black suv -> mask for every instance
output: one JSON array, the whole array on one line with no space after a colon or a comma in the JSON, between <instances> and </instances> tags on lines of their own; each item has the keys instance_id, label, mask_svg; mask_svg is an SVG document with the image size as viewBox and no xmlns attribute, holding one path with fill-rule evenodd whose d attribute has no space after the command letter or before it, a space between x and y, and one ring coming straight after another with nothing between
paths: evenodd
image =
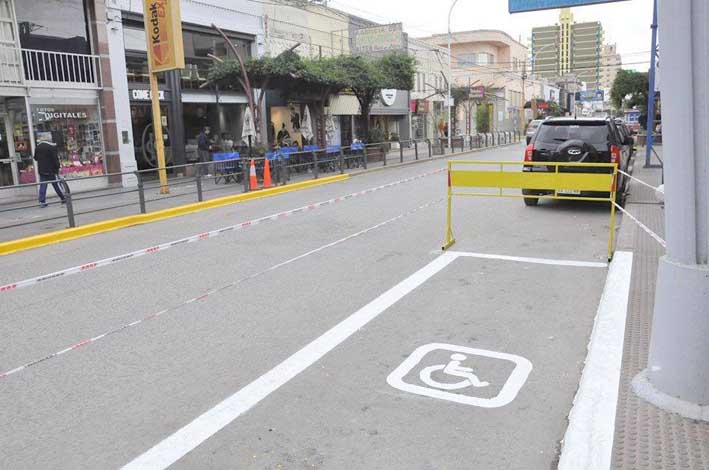
<instances>
[{"instance_id":1,"label":"black suv","mask_svg":"<svg viewBox=\"0 0 709 470\"><path fill-rule=\"evenodd\" d=\"M599 118L566 118L547 119L541 123L525 151L524 160L528 162L567 162L590 163L617 163L620 170L627 171L631 155L632 138L621 133L613 119ZM570 172L608 172L607 168L593 168L561 167L559 171ZM617 189L617 200L620 201L625 190L626 178L619 173ZM522 189L523 195L538 195L553 194L553 190L536 190ZM555 171L553 167L539 166L524 166L523 171ZM539 198L524 198L525 204L529 206L537 205ZM597 193L572 194L591 197L600 197Z\"/></svg>"}]
</instances>

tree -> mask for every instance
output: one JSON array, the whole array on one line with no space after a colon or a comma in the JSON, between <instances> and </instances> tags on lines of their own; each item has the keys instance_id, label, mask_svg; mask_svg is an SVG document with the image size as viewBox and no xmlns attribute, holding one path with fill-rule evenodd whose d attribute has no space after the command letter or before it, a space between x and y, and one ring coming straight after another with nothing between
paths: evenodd
<instances>
[{"instance_id":1,"label":"tree","mask_svg":"<svg viewBox=\"0 0 709 470\"><path fill-rule=\"evenodd\" d=\"M369 118L372 106L378 101L382 89L397 89L410 90L414 87L415 60L406 53L391 53L377 59L370 59L359 56L341 56L337 58L337 65L339 69L338 76L343 77L347 88L357 99L360 105L360 116L363 122L365 138L369 136Z\"/></svg>"},{"instance_id":2,"label":"tree","mask_svg":"<svg viewBox=\"0 0 709 470\"><path fill-rule=\"evenodd\" d=\"M649 84L647 73L642 73L630 70L620 70L617 75L611 90L611 101L616 109L628 108L632 108L636 107L642 111L647 108Z\"/></svg>"},{"instance_id":3,"label":"tree","mask_svg":"<svg viewBox=\"0 0 709 470\"><path fill-rule=\"evenodd\" d=\"M475 105L474 101L470 99L470 88L466 86L453 86L451 89L451 96L454 100L454 104L452 112L455 118L451 120L453 125L452 135L455 135L457 130L457 123L458 109L462 106L466 115L466 122L469 127L473 107Z\"/></svg>"},{"instance_id":4,"label":"tree","mask_svg":"<svg viewBox=\"0 0 709 470\"><path fill-rule=\"evenodd\" d=\"M476 122L477 132L482 133L486 133L490 132L490 119L489 106L486 102L477 107L476 118Z\"/></svg>"}]
</instances>

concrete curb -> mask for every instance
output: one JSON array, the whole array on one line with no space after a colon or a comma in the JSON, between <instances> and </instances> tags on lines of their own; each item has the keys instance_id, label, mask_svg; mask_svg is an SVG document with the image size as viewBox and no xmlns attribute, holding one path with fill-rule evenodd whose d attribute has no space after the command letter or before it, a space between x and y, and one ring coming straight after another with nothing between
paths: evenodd
<instances>
[{"instance_id":1,"label":"concrete curb","mask_svg":"<svg viewBox=\"0 0 709 470\"><path fill-rule=\"evenodd\" d=\"M140 214L107 220L76 227L18 239L0 243L0 256L67 241L119 229L167 219L205 210L247 201L270 197L285 193L337 182L349 179L350 175L344 174L314 180L310 180L267 189L217 198L207 201L189 204L161 210L145 214Z\"/></svg>"}]
</instances>

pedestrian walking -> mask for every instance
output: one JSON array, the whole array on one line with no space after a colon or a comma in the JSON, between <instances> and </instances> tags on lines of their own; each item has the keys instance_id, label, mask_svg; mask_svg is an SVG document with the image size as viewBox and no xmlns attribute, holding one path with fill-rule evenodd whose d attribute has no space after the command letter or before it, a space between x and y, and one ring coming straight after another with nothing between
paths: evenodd
<instances>
[{"instance_id":1,"label":"pedestrian walking","mask_svg":"<svg viewBox=\"0 0 709 470\"><path fill-rule=\"evenodd\" d=\"M202 129L197 139L199 160L201 164L203 163L211 161L210 151L211 149L211 141L209 137L211 129L207 126ZM208 175L208 165L200 165L199 171L201 175Z\"/></svg>"},{"instance_id":2,"label":"pedestrian walking","mask_svg":"<svg viewBox=\"0 0 709 470\"><path fill-rule=\"evenodd\" d=\"M39 192L39 201L40 207L47 207L46 196L48 182L52 182L52 185L57 195L61 200L62 204L66 202L65 196L58 181L60 165L57 146L52 140L52 134L49 132L40 132L38 135L38 143L35 150L34 160L37 162L40 181Z\"/></svg>"}]
</instances>

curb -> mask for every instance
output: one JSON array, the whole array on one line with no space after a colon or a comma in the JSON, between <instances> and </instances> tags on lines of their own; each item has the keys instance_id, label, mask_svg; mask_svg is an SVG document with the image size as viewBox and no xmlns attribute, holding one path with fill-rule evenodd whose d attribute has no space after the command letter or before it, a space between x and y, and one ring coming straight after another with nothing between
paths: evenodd
<instances>
[{"instance_id":1,"label":"curb","mask_svg":"<svg viewBox=\"0 0 709 470\"><path fill-rule=\"evenodd\" d=\"M115 230L176 217L205 210L247 201L270 197L285 193L337 182L349 179L350 175L344 174L314 180L310 180L267 189L217 198L207 201L189 204L148 213L129 216L88 224L78 227L70 228L0 243L0 256L67 241Z\"/></svg>"}]
</instances>

